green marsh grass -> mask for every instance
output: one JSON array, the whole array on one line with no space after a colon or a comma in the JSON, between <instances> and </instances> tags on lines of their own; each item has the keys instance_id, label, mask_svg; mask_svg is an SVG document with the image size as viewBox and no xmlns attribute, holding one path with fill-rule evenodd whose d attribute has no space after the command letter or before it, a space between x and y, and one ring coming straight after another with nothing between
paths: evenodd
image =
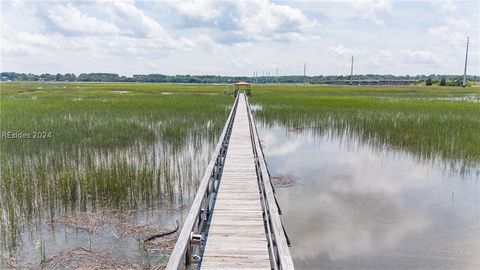
<instances>
[{"instance_id":1,"label":"green marsh grass","mask_svg":"<svg viewBox=\"0 0 480 270\"><path fill-rule=\"evenodd\" d=\"M380 150L387 149L405 151L424 161L440 161L447 168L463 174L472 172L478 174L480 169L480 89L472 87L462 88L408 86L410 87L374 86L273 86L255 87L251 102L263 108L256 112L257 117L267 125L277 123L281 124L292 130L300 131L304 129L311 129L321 135L328 133L338 137L346 133L352 138Z\"/></svg>"},{"instance_id":2,"label":"green marsh grass","mask_svg":"<svg viewBox=\"0 0 480 270\"><path fill-rule=\"evenodd\" d=\"M162 84L70 83L1 83L0 126L1 132L46 132L52 135L46 138L13 139L2 138L0 142L1 177L0 186L0 241L3 249L14 249L20 240L20 232L40 230L45 221L61 215L77 211L95 211L102 209L130 210L135 209L155 209L166 205L185 204L195 193L197 184L209 159L209 155L228 115L233 98L223 95L223 86L168 85Z\"/></svg>"}]
</instances>

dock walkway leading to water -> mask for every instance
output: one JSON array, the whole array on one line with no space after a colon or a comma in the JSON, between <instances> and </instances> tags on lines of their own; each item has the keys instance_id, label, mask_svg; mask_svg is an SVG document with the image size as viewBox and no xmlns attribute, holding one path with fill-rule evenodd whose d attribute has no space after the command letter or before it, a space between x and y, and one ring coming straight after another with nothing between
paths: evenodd
<instances>
[{"instance_id":1,"label":"dock walkway leading to water","mask_svg":"<svg viewBox=\"0 0 480 270\"><path fill-rule=\"evenodd\" d=\"M178 239L167 266L168 269L294 269L288 246L288 240L279 217L280 213L274 194L274 189L271 183L260 142L248 101L248 97L243 93L239 93L236 99L207 169Z\"/></svg>"}]
</instances>

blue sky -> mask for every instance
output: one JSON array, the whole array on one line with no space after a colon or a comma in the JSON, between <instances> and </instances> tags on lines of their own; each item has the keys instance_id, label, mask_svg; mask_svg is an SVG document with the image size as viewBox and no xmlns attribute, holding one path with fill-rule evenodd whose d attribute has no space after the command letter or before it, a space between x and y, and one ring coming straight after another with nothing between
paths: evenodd
<instances>
[{"instance_id":1,"label":"blue sky","mask_svg":"<svg viewBox=\"0 0 480 270\"><path fill-rule=\"evenodd\" d=\"M195 1L19 1L1 2L1 71L52 73L112 72L124 75L155 73L170 74L189 74L252 75L254 71L275 74L278 67L280 75L303 74L303 63L307 62L307 75L349 74L351 55L355 55L355 74L462 74L466 37L470 35L469 74L480 75L480 4L476 1L401 1L379 0L345 1L274 1L262 0L240 1Z\"/></svg>"}]
</instances>

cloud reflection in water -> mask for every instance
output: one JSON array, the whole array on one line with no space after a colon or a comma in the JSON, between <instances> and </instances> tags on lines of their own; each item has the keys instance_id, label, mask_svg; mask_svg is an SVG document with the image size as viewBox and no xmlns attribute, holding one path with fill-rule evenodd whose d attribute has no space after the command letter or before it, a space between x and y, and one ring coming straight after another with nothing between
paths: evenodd
<instances>
[{"instance_id":1,"label":"cloud reflection in water","mask_svg":"<svg viewBox=\"0 0 480 270\"><path fill-rule=\"evenodd\" d=\"M367 146L347 138L334 138L326 136L318 136L311 131L293 132L279 126L266 127L258 125L271 175L290 174L300 178L300 183L288 189L277 189L277 196L283 212L283 220L292 243L291 252L299 269L336 268L347 268L354 269L361 267L383 269L395 269L408 267L429 268L439 266L450 268L444 261L449 260L453 268L467 268L479 266L480 262L474 256L480 249L480 245L473 236L479 233L479 226L461 227L469 223L475 223L475 213L478 209L478 192L469 192L473 187L466 185L460 176L445 176L440 166L424 164L404 153L373 150ZM468 239L469 252L456 248L463 239ZM447 239L452 241L442 251L438 251L436 245ZM456 206L452 204L451 193L457 191L458 201ZM468 183L478 190L478 179ZM453 234L447 237L438 231L447 230Z\"/></svg>"}]
</instances>

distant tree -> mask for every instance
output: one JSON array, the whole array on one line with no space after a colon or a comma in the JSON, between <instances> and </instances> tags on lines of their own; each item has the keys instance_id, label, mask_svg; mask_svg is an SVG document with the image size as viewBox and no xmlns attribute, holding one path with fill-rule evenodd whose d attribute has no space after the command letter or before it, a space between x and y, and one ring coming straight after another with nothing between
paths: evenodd
<instances>
[{"instance_id":1,"label":"distant tree","mask_svg":"<svg viewBox=\"0 0 480 270\"><path fill-rule=\"evenodd\" d=\"M1 72L2 80L23 81L90 81L119 82L153 82L176 83L229 83L237 81L248 81L253 82L255 78L249 77L235 77L212 75L187 75L141 74L137 74L130 77L124 76L120 76L114 73L82 73L77 77L74 73L58 74L51 74L45 73L41 75L11 72ZM388 74L383 75L377 74L364 74L366 75L357 74L354 79L361 80L401 80L410 79L417 80L419 83L427 85L443 85L454 86L461 85L463 80L461 76L430 74L432 75L396 76ZM337 80L349 80L351 76L337 75L328 75L308 76L305 78L300 75L287 75L278 77L278 83L298 83L319 84L325 83ZM263 77L257 77L256 83L277 82L276 76L270 77L265 76ZM468 81L480 81L480 76L470 74L467 78Z\"/></svg>"},{"instance_id":2,"label":"distant tree","mask_svg":"<svg viewBox=\"0 0 480 270\"><path fill-rule=\"evenodd\" d=\"M47 73L44 73L40 75L40 79L43 81L55 81L56 77L55 75Z\"/></svg>"},{"instance_id":3,"label":"distant tree","mask_svg":"<svg viewBox=\"0 0 480 270\"><path fill-rule=\"evenodd\" d=\"M61 73L57 73L55 77L55 80L58 81L64 81L65 79L64 75L60 74Z\"/></svg>"},{"instance_id":4,"label":"distant tree","mask_svg":"<svg viewBox=\"0 0 480 270\"><path fill-rule=\"evenodd\" d=\"M441 78L439 85L442 86L446 86L446 79L445 78Z\"/></svg>"},{"instance_id":5,"label":"distant tree","mask_svg":"<svg viewBox=\"0 0 480 270\"><path fill-rule=\"evenodd\" d=\"M76 79L76 75L72 73L66 73L64 76L65 81L75 81Z\"/></svg>"},{"instance_id":6,"label":"distant tree","mask_svg":"<svg viewBox=\"0 0 480 270\"><path fill-rule=\"evenodd\" d=\"M39 80L39 76L31 73L27 74L22 73L21 79L19 80L26 81L37 81Z\"/></svg>"},{"instance_id":7,"label":"distant tree","mask_svg":"<svg viewBox=\"0 0 480 270\"><path fill-rule=\"evenodd\" d=\"M427 78L425 82L426 86L431 86L432 84L432 79L431 78Z\"/></svg>"}]
</instances>

